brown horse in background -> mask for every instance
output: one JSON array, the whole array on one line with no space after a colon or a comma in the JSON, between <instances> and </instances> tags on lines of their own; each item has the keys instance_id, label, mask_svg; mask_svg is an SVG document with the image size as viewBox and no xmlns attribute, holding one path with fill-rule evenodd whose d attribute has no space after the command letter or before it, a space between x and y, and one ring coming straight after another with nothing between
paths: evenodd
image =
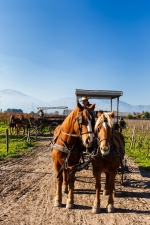
<instances>
[{"instance_id":1,"label":"brown horse in background","mask_svg":"<svg viewBox=\"0 0 150 225\"><path fill-rule=\"evenodd\" d=\"M18 114L17 117L17 119L18 117L21 122L21 123L16 124L17 129L18 127L17 134L19 134L21 128L23 128L24 132L23 134L25 134L25 130L27 134L28 132L29 127L30 129L30 121L27 119L29 118L27 118L23 115L22 114Z\"/></svg>"},{"instance_id":2,"label":"brown horse in background","mask_svg":"<svg viewBox=\"0 0 150 225\"><path fill-rule=\"evenodd\" d=\"M62 124L55 129L53 140L52 152L52 156L55 170L57 174L55 199L54 206L59 207L62 205L62 183L65 187L66 190L67 184L69 185L69 190L67 200L66 208L74 208L74 187L75 173L69 174L69 171L71 167L79 163L80 158L82 149L82 145L86 147L90 147L93 142L93 129L92 131L93 123L95 122L90 111L95 108L95 104L91 105L89 109L83 107L77 100L77 106L65 119Z\"/></svg>"},{"instance_id":3,"label":"brown horse in background","mask_svg":"<svg viewBox=\"0 0 150 225\"><path fill-rule=\"evenodd\" d=\"M9 119L9 123L8 126L10 134L12 135L12 134L15 128L15 134L17 134L17 129L16 125L17 123L21 123L20 119L14 115L12 114L11 114Z\"/></svg>"},{"instance_id":4,"label":"brown horse in background","mask_svg":"<svg viewBox=\"0 0 150 225\"><path fill-rule=\"evenodd\" d=\"M103 193L103 195L109 195L108 200L107 208L107 212L114 212L114 200L115 182L115 178L117 174L118 170L120 166L121 160L124 155L124 138L122 134L120 132L113 129L113 125L114 111L110 112L112 113L102 113L102 115L99 111L98 117L99 116L96 122L95 127L95 132L97 133L98 143L97 155L96 156L92 162L93 168L93 174L96 180L96 196L92 210L93 213L99 213L100 211L100 201L101 179L101 174L103 171L106 175L106 180L105 187Z\"/></svg>"},{"instance_id":5,"label":"brown horse in background","mask_svg":"<svg viewBox=\"0 0 150 225\"><path fill-rule=\"evenodd\" d=\"M8 125L10 132L10 134L12 134L14 127L15 129L15 134L17 134L18 135L20 131L21 128L23 128L23 136L25 133L25 129L27 129L27 133L30 126L29 120L28 119L23 116L25 115L18 114L17 116L13 115L10 115L10 119L9 119L10 121Z\"/></svg>"}]
</instances>

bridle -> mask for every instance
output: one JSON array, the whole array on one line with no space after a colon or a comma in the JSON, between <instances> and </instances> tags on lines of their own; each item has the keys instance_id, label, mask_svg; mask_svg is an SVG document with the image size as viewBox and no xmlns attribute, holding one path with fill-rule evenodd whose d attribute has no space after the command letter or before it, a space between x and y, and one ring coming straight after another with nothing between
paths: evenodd
<instances>
[{"instance_id":1,"label":"bridle","mask_svg":"<svg viewBox=\"0 0 150 225\"><path fill-rule=\"evenodd\" d=\"M61 132L69 136L77 137L81 137L82 135L87 134L94 133L91 131L82 132L83 117L84 116L78 116L74 119L74 123L77 122L78 126L79 135L77 134L71 134L64 132L61 128ZM90 113L89 116L90 117L91 117ZM86 106L85 108L87 109Z\"/></svg>"},{"instance_id":2,"label":"bridle","mask_svg":"<svg viewBox=\"0 0 150 225\"><path fill-rule=\"evenodd\" d=\"M108 138L104 138L100 139L97 134L97 139L99 143L100 143L105 140L111 145L111 141L112 143L111 139L109 142ZM106 126L106 130L108 127L108 123L107 125L108 121L106 117L104 117L104 121L103 124L104 122ZM113 134L113 130L112 128L112 132Z\"/></svg>"}]
</instances>

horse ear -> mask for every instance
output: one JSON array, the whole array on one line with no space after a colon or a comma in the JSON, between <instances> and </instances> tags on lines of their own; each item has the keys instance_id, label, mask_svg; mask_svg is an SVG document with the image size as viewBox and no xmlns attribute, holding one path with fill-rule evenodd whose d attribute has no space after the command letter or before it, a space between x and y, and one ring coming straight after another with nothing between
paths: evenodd
<instances>
[{"instance_id":1,"label":"horse ear","mask_svg":"<svg viewBox=\"0 0 150 225\"><path fill-rule=\"evenodd\" d=\"M95 108L95 105L97 104L93 104L88 107L92 110L96 109Z\"/></svg>"},{"instance_id":2,"label":"horse ear","mask_svg":"<svg viewBox=\"0 0 150 225\"><path fill-rule=\"evenodd\" d=\"M84 111L83 110L84 107L78 102L80 101L76 101L77 104L76 104L80 111Z\"/></svg>"},{"instance_id":3,"label":"horse ear","mask_svg":"<svg viewBox=\"0 0 150 225\"><path fill-rule=\"evenodd\" d=\"M114 114L115 116L114 111L113 109L112 112L110 114L112 118L114 118Z\"/></svg>"}]
</instances>

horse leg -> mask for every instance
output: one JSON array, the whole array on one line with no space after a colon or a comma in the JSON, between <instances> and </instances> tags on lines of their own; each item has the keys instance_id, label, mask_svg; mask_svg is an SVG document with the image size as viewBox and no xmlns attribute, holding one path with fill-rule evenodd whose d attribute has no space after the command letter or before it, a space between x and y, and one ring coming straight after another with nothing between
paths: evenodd
<instances>
[{"instance_id":1,"label":"horse leg","mask_svg":"<svg viewBox=\"0 0 150 225\"><path fill-rule=\"evenodd\" d=\"M68 176L68 171L67 170L63 170L62 174L63 172L63 180L62 189L63 193L66 193L67 195L68 191L68 180L67 182Z\"/></svg>"},{"instance_id":2,"label":"horse leg","mask_svg":"<svg viewBox=\"0 0 150 225\"><path fill-rule=\"evenodd\" d=\"M114 197L115 183L115 179L117 172L118 171L112 171L109 175L109 180L108 185L109 193L108 202L107 209L106 207L107 212L112 213L110 212L114 212Z\"/></svg>"},{"instance_id":3,"label":"horse leg","mask_svg":"<svg viewBox=\"0 0 150 225\"><path fill-rule=\"evenodd\" d=\"M109 181L109 173L105 172L106 179L105 184L105 186L103 191L103 195L109 195L108 183Z\"/></svg>"},{"instance_id":4,"label":"horse leg","mask_svg":"<svg viewBox=\"0 0 150 225\"><path fill-rule=\"evenodd\" d=\"M19 135L20 129L20 127L18 126L16 126L16 135Z\"/></svg>"},{"instance_id":5,"label":"horse leg","mask_svg":"<svg viewBox=\"0 0 150 225\"><path fill-rule=\"evenodd\" d=\"M56 190L55 197L54 206L57 207L61 207L62 205L62 183L63 179L62 172L59 177L60 178L56 178ZM54 162L54 166L57 173L57 175L59 171L61 167L61 166L58 162Z\"/></svg>"},{"instance_id":6,"label":"horse leg","mask_svg":"<svg viewBox=\"0 0 150 225\"><path fill-rule=\"evenodd\" d=\"M95 170L94 172L94 176L96 180L95 188L96 190L96 197L94 201L94 204L92 208L92 213L100 213L100 197L101 183L101 173L100 172Z\"/></svg>"},{"instance_id":7,"label":"horse leg","mask_svg":"<svg viewBox=\"0 0 150 225\"><path fill-rule=\"evenodd\" d=\"M69 187L69 192L68 193L66 207L67 209L71 209L74 208L74 187L75 177L75 173L73 173L69 175L68 183Z\"/></svg>"},{"instance_id":8,"label":"horse leg","mask_svg":"<svg viewBox=\"0 0 150 225\"><path fill-rule=\"evenodd\" d=\"M12 136L11 128L10 125L8 126L9 132Z\"/></svg>"},{"instance_id":9,"label":"horse leg","mask_svg":"<svg viewBox=\"0 0 150 225\"><path fill-rule=\"evenodd\" d=\"M25 126L23 126L23 135L25 135Z\"/></svg>"}]
</instances>

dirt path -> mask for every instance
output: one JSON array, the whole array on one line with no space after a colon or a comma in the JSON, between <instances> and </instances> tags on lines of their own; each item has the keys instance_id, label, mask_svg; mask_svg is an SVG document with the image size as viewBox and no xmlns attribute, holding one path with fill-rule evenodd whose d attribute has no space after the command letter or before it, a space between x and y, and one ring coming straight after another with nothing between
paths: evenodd
<instances>
[{"instance_id":1,"label":"dirt path","mask_svg":"<svg viewBox=\"0 0 150 225\"><path fill-rule=\"evenodd\" d=\"M94 191L95 184L92 172L92 168L76 173L75 192L75 208L71 210L65 209L66 195L63 196L63 208L57 208L53 207L53 203L55 190L55 175L51 156L47 141L43 141L42 146L32 150L33 154L29 156L23 156L20 158L11 160L4 162L0 162L0 225L54 225L58 224L67 225L94 225L98 224L117 225L132 225L139 224L146 225L150 224L150 174L139 170L137 166L132 161L128 159L128 163L130 173L126 173L125 186L120 185L120 175L117 175L116 184L116 190L115 205L116 209L114 213L109 214L105 211L107 196L101 196L101 205L102 209L100 214L92 214L91 210L95 195L95 189Z\"/></svg>"}]
</instances>

